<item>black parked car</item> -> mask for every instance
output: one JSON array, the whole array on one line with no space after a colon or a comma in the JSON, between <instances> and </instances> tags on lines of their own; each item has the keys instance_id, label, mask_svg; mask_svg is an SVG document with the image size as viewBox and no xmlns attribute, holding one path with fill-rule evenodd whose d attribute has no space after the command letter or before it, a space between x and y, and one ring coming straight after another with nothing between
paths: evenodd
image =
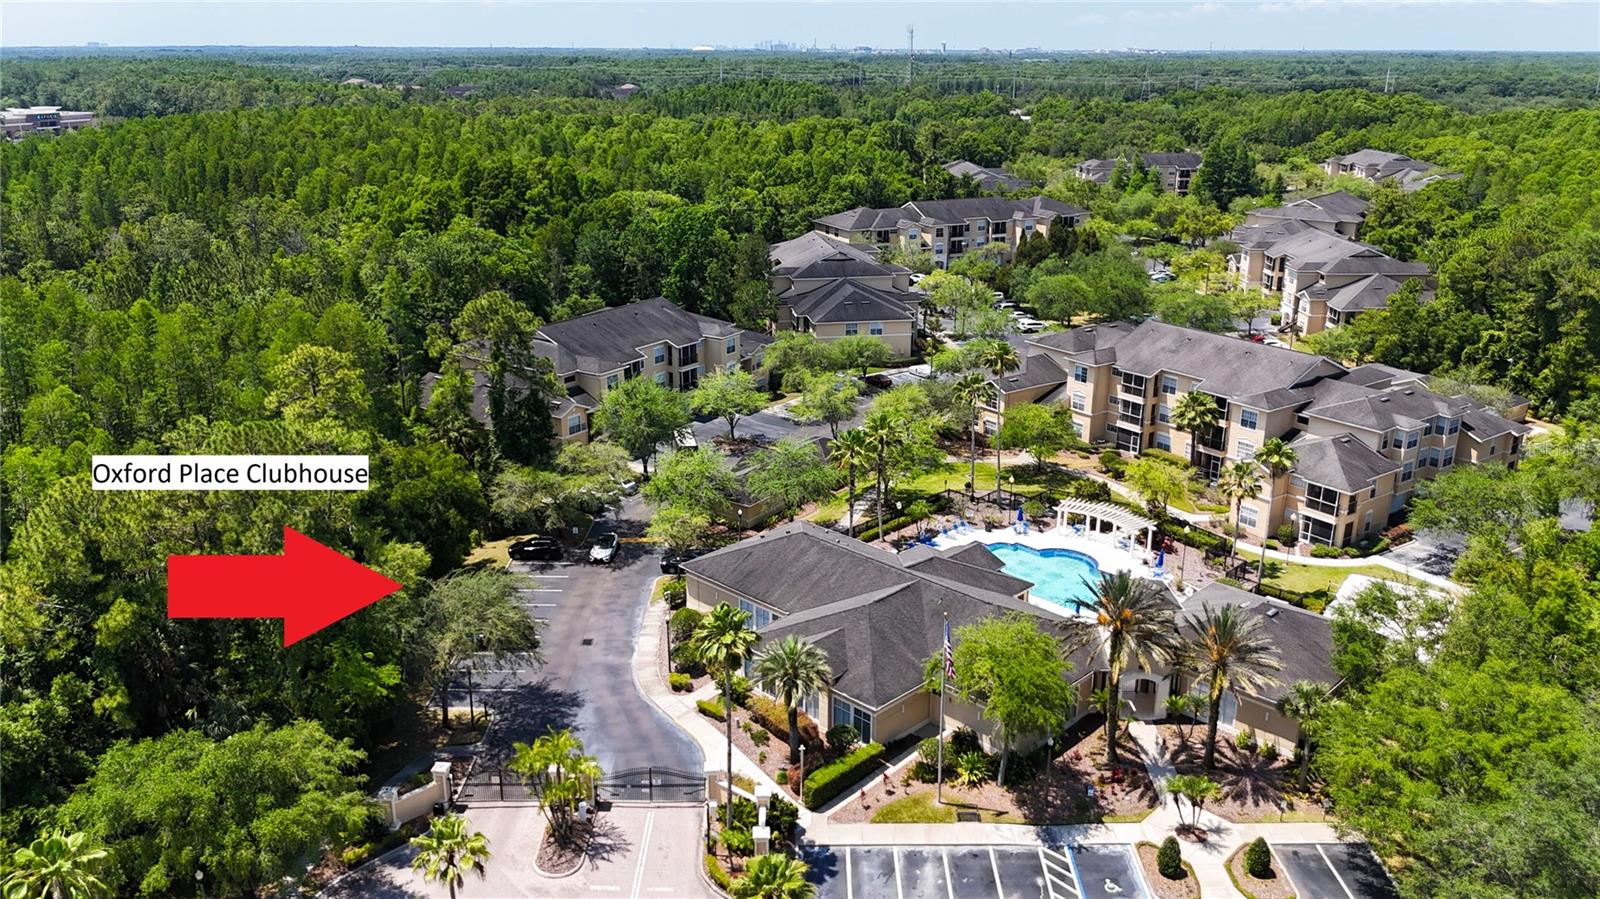
<instances>
[{"instance_id":1,"label":"black parked car","mask_svg":"<svg viewBox=\"0 0 1600 899\"><path fill-rule=\"evenodd\" d=\"M508 552L510 559L517 561L558 561L562 559L563 553L560 544L555 538L544 536L535 536L513 543Z\"/></svg>"},{"instance_id":2,"label":"black parked car","mask_svg":"<svg viewBox=\"0 0 1600 899\"><path fill-rule=\"evenodd\" d=\"M886 390L894 387L894 382L888 375L880 373L873 373L861 378L869 387Z\"/></svg>"},{"instance_id":3,"label":"black parked car","mask_svg":"<svg viewBox=\"0 0 1600 899\"><path fill-rule=\"evenodd\" d=\"M683 574L682 563L703 554L708 550L701 548L695 548L687 550L670 550L661 558L660 569L663 574Z\"/></svg>"}]
</instances>

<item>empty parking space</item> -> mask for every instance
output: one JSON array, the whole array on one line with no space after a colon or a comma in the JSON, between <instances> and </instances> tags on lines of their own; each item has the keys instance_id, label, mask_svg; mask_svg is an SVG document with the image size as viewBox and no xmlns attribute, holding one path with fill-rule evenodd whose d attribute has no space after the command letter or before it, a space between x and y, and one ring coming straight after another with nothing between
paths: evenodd
<instances>
[{"instance_id":1,"label":"empty parking space","mask_svg":"<svg viewBox=\"0 0 1600 899\"><path fill-rule=\"evenodd\" d=\"M1398 899L1398 895L1385 871L1365 843L1306 843L1302 844L1274 844L1272 848L1277 861L1292 882L1297 895L1303 899Z\"/></svg>"},{"instance_id":2,"label":"empty parking space","mask_svg":"<svg viewBox=\"0 0 1600 899\"><path fill-rule=\"evenodd\" d=\"M1137 872L1131 848L1124 846L1092 846L1069 851L1027 846L883 846L837 847L809 846L803 853L809 865L808 880L816 886L818 899L969 899L1036 899L1149 899Z\"/></svg>"}]
</instances>

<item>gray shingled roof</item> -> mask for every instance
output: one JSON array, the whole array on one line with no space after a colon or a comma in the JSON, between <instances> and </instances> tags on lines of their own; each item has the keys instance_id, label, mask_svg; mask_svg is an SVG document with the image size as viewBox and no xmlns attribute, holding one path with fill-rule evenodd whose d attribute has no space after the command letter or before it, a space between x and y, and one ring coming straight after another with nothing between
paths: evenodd
<instances>
[{"instance_id":1,"label":"gray shingled roof","mask_svg":"<svg viewBox=\"0 0 1600 899\"><path fill-rule=\"evenodd\" d=\"M1414 382L1426 385L1426 377L1418 373L1378 363L1365 363L1351 369L1341 380L1348 384L1357 384L1381 389L1395 383Z\"/></svg>"},{"instance_id":2,"label":"gray shingled roof","mask_svg":"<svg viewBox=\"0 0 1600 899\"><path fill-rule=\"evenodd\" d=\"M1163 371L1178 372L1199 380L1199 389L1226 398L1251 396L1276 388L1288 388L1343 373L1342 367L1324 357L1258 344L1219 334L1179 327L1152 319L1139 324L1132 333L1116 344L1116 365L1122 369L1147 376Z\"/></svg>"},{"instance_id":3,"label":"gray shingled roof","mask_svg":"<svg viewBox=\"0 0 1600 899\"><path fill-rule=\"evenodd\" d=\"M873 249L852 244L845 240L833 237L818 231L809 231L796 238L770 245L769 252L775 274L786 275L795 279L811 279L845 277L890 276L910 271L904 267L880 261Z\"/></svg>"},{"instance_id":4,"label":"gray shingled roof","mask_svg":"<svg viewBox=\"0 0 1600 899\"><path fill-rule=\"evenodd\" d=\"M1353 434L1346 433L1330 437L1299 436L1289 443L1298 455L1293 474L1308 481L1349 494L1367 490L1377 478L1401 469L1401 464L1389 459L1371 448Z\"/></svg>"},{"instance_id":5,"label":"gray shingled roof","mask_svg":"<svg viewBox=\"0 0 1600 899\"><path fill-rule=\"evenodd\" d=\"M1265 687L1257 695L1270 702L1275 702L1286 694L1290 685L1299 680L1318 682L1334 687L1342 680L1332 666L1333 637L1330 619L1278 600L1263 597L1214 581L1184 601L1179 617L1180 623L1199 620L1206 608L1215 609L1230 605L1240 608L1245 614L1262 620L1265 633L1277 647L1282 670L1274 674L1277 684Z\"/></svg>"},{"instance_id":6,"label":"gray shingled roof","mask_svg":"<svg viewBox=\"0 0 1600 899\"><path fill-rule=\"evenodd\" d=\"M834 322L907 321L914 320L921 297L911 293L869 286L850 278L837 278L806 291L790 289L779 296L779 303L790 306L797 315L807 317L815 323Z\"/></svg>"},{"instance_id":7,"label":"gray shingled roof","mask_svg":"<svg viewBox=\"0 0 1600 899\"><path fill-rule=\"evenodd\" d=\"M1064 331L1041 334L1029 339L1029 343L1068 354L1089 363L1098 364L1116 361L1116 346L1135 332L1137 326L1131 323L1117 321L1084 326Z\"/></svg>"},{"instance_id":8,"label":"gray shingled roof","mask_svg":"<svg viewBox=\"0 0 1600 899\"><path fill-rule=\"evenodd\" d=\"M905 215L900 207L879 208L857 207L849 210L814 219L814 223L847 231L882 230L894 230Z\"/></svg>"},{"instance_id":9,"label":"gray shingled roof","mask_svg":"<svg viewBox=\"0 0 1600 899\"><path fill-rule=\"evenodd\" d=\"M1006 221L1020 217L1035 217L1047 220L1059 216L1075 217L1089 214L1086 209L1042 196L1035 196L1030 198L1011 199L984 197L944 200L919 200L904 204L905 217L915 220L919 219L938 224L959 224L973 218L987 218L992 221Z\"/></svg>"},{"instance_id":10,"label":"gray shingled roof","mask_svg":"<svg viewBox=\"0 0 1600 899\"><path fill-rule=\"evenodd\" d=\"M678 346L694 343L706 337L724 337L739 334L741 329L729 323L683 310L664 298L658 297L608 308L540 327L534 346L535 352L552 360L558 374L580 371L598 373L613 371L643 357L642 348L666 341Z\"/></svg>"},{"instance_id":11,"label":"gray shingled roof","mask_svg":"<svg viewBox=\"0 0 1600 899\"><path fill-rule=\"evenodd\" d=\"M1144 153L1140 156L1147 167L1170 166L1193 169L1198 168L1202 162L1202 155L1194 152L1180 152L1176 153Z\"/></svg>"},{"instance_id":12,"label":"gray shingled roof","mask_svg":"<svg viewBox=\"0 0 1600 899\"><path fill-rule=\"evenodd\" d=\"M1325 300L1329 308L1343 313L1364 311L1385 307L1391 297L1409 278L1402 276L1398 279L1388 275L1375 273L1337 287L1330 288L1319 282L1301 292L1312 298ZM1424 299L1432 298L1432 292L1424 290Z\"/></svg>"},{"instance_id":13,"label":"gray shingled roof","mask_svg":"<svg viewBox=\"0 0 1600 899\"><path fill-rule=\"evenodd\" d=\"M1016 370L991 380L999 386L1002 392L1007 394L1065 382L1069 377L1050 356L1043 354L1032 354L1023 357L1021 366Z\"/></svg>"},{"instance_id":14,"label":"gray shingled roof","mask_svg":"<svg viewBox=\"0 0 1600 899\"><path fill-rule=\"evenodd\" d=\"M958 177L972 177L981 189L1006 191L1019 190L1030 186L1031 182L1016 176L1002 169L981 166L966 160L955 160L942 167L952 175Z\"/></svg>"}]
</instances>

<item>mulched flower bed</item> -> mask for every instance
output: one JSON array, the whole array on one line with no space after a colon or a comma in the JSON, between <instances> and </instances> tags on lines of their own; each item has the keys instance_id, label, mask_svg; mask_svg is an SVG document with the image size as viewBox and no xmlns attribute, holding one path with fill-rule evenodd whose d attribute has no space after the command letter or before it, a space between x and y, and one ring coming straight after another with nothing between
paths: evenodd
<instances>
[{"instance_id":1,"label":"mulched flower bed","mask_svg":"<svg viewBox=\"0 0 1600 899\"><path fill-rule=\"evenodd\" d=\"M981 813L988 819L1031 824L1073 824L1142 819L1157 807L1157 796L1134 741L1125 737L1118 742L1122 763L1115 772L1105 766L1106 745L1102 731L1097 729L1053 759L1047 769L1025 779L1009 780L1004 788L990 781L973 788L956 787L947 779L944 790L945 803ZM841 806L829 819L841 823L868 823L883 804L907 797L935 793L936 785L898 776L886 784L880 780L867 790L865 804L858 798Z\"/></svg>"},{"instance_id":2,"label":"mulched flower bed","mask_svg":"<svg viewBox=\"0 0 1600 899\"><path fill-rule=\"evenodd\" d=\"M1142 842L1137 845L1138 856L1144 870L1145 880L1158 899L1198 899L1201 894L1197 878L1186 865L1183 879L1171 880L1161 874L1157 861L1159 848L1156 844Z\"/></svg>"},{"instance_id":3,"label":"mulched flower bed","mask_svg":"<svg viewBox=\"0 0 1600 899\"><path fill-rule=\"evenodd\" d=\"M1312 822L1330 820L1317 797L1300 794L1297 784L1298 771L1289 752L1269 761L1260 751L1249 752L1238 749L1233 734L1219 731L1215 767L1208 772L1203 766L1205 731L1204 724L1189 727L1189 741L1184 744L1178 725L1160 724L1158 729L1168 748L1175 769L1182 774L1204 774L1219 783L1222 794L1206 803L1205 810L1235 823L1252 823L1284 821Z\"/></svg>"},{"instance_id":4,"label":"mulched flower bed","mask_svg":"<svg viewBox=\"0 0 1600 899\"><path fill-rule=\"evenodd\" d=\"M572 833L566 840L556 839L553 831L547 827L538 851L535 864L539 870L548 874L560 876L575 871L587 856L591 832L587 825L575 825Z\"/></svg>"},{"instance_id":5,"label":"mulched flower bed","mask_svg":"<svg viewBox=\"0 0 1600 899\"><path fill-rule=\"evenodd\" d=\"M1245 869L1244 856L1248 844L1238 849L1227 861L1228 869L1236 884L1249 896L1259 899L1294 899L1295 894L1287 877L1280 871L1274 869L1275 877L1268 880L1259 880L1250 876Z\"/></svg>"}]
</instances>

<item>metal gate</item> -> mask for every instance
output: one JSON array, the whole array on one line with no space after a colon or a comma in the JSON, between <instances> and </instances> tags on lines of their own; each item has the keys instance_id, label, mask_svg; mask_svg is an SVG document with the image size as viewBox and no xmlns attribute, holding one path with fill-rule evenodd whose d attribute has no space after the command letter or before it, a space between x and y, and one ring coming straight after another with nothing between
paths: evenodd
<instances>
[{"instance_id":1,"label":"metal gate","mask_svg":"<svg viewBox=\"0 0 1600 899\"><path fill-rule=\"evenodd\" d=\"M595 784L597 798L614 802L631 802L644 803L701 801L705 799L706 779L703 774L658 767L641 767L609 773Z\"/></svg>"},{"instance_id":2,"label":"metal gate","mask_svg":"<svg viewBox=\"0 0 1600 899\"><path fill-rule=\"evenodd\" d=\"M538 801L533 790L520 775L499 766L480 765L475 767L465 781L458 798L459 802L466 805L494 802L514 802L521 803Z\"/></svg>"}]
</instances>

